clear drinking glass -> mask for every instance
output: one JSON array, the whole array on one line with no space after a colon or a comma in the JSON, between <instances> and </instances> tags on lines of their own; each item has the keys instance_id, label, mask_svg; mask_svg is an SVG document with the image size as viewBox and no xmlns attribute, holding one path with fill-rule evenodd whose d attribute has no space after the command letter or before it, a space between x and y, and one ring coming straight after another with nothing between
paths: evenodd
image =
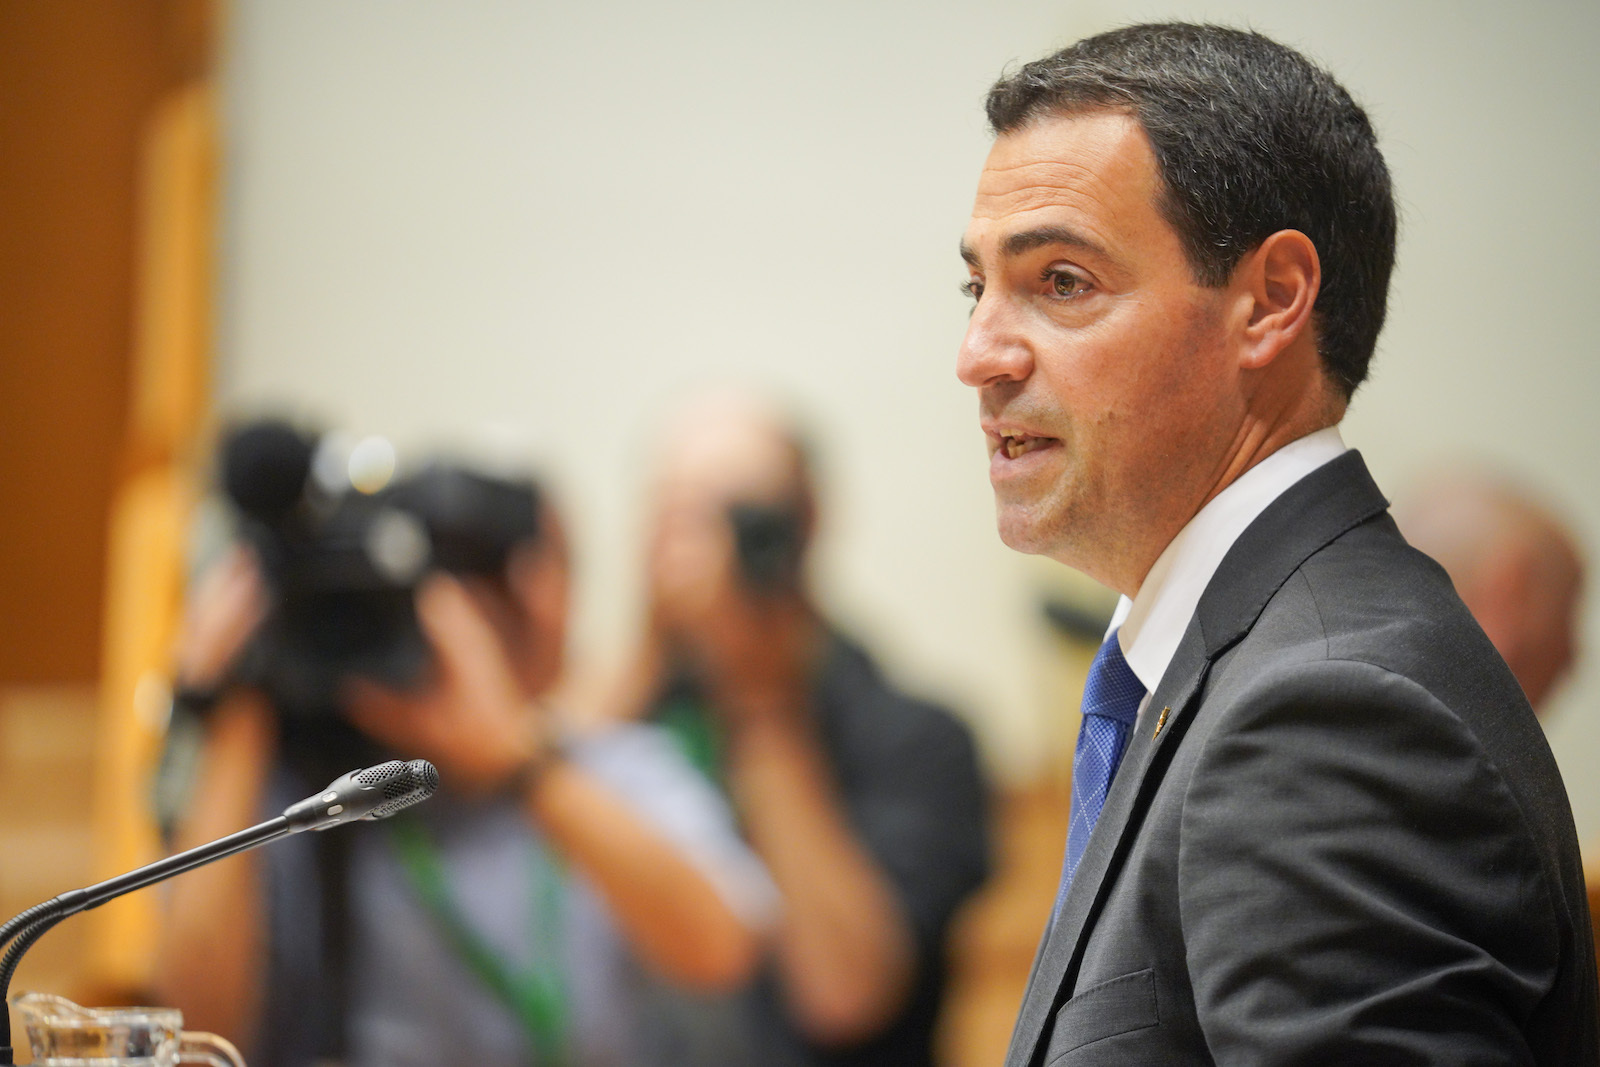
<instances>
[{"instance_id":1,"label":"clear drinking glass","mask_svg":"<svg viewBox=\"0 0 1600 1067\"><path fill-rule=\"evenodd\" d=\"M24 1022L35 1066L42 1067L174 1067L178 1064L203 1064L212 1067L245 1067L242 1058L231 1043L213 1034L183 1031L181 1012L168 1008L135 1007L88 1009L53 994L30 992L13 997L12 1002Z\"/></svg>"}]
</instances>

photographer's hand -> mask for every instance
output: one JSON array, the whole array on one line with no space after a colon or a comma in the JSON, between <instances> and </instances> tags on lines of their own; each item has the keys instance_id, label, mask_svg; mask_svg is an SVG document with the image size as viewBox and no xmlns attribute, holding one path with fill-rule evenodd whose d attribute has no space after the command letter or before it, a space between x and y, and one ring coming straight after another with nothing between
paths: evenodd
<instances>
[{"instance_id":1,"label":"photographer's hand","mask_svg":"<svg viewBox=\"0 0 1600 1067\"><path fill-rule=\"evenodd\" d=\"M465 793L486 792L499 787L540 758L545 743L542 717L522 691L501 640L483 609L459 581L442 573L429 578L417 594L417 616L434 654L432 673L424 688L414 692L397 691L365 680L353 680L347 689L346 713L354 725L393 752L431 760L450 789Z\"/></svg>"},{"instance_id":2,"label":"photographer's hand","mask_svg":"<svg viewBox=\"0 0 1600 1067\"><path fill-rule=\"evenodd\" d=\"M718 711L732 730L751 717L799 714L807 700L825 642L825 631L800 589L753 590L742 578L732 540L722 528L712 527L666 548L674 554L656 572L654 616L660 644L687 657Z\"/></svg>"},{"instance_id":3,"label":"photographer's hand","mask_svg":"<svg viewBox=\"0 0 1600 1067\"><path fill-rule=\"evenodd\" d=\"M175 653L175 672L178 685L199 689L212 689L223 684L234 660L261 622L268 602L254 554L243 545L236 545L203 575L192 595L181 628Z\"/></svg>"},{"instance_id":4,"label":"photographer's hand","mask_svg":"<svg viewBox=\"0 0 1600 1067\"><path fill-rule=\"evenodd\" d=\"M554 757L546 748L548 726L517 684L514 668L484 606L454 578L431 578L419 595L418 613L438 660L433 684L417 695L403 694L368 684L352 687L349 715L360 728L392 749L432 758L449 788L488 791L522 777L527 815L601 892L620 926L643 958L670 977L696 988L727 988L746 979L757 961L758 938L684 852L576 761Z\"/></svg>"}]
</instances>

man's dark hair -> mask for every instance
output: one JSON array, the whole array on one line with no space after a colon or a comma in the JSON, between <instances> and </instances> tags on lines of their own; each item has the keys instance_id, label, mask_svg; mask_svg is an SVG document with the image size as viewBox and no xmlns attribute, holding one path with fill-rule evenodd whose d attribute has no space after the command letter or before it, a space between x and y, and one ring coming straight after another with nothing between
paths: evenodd
<instances>
[{"instance_id":1,"label":"man's dark hair","mask_svg":"<svg viewBox=\"0 0 1600 1067\"><path fill-rule=\"evenodd\" d=\"M1090 37L1001 78L987 96L987 116L997 135L1015 131L1040 117L1110 108L1134 115L1150 140L1166 190L1160 208L1179 235L1199 284L1223 286L1242 257L1277 230L1297 229L1312 239L1321 261L1322 281L1314 315L1322 364L1348 397L1364 379L1384 319L1397 227L1390 177L1366 114L1332 76L1300 54L1257 33L1216 26L1174 23L1133 26Z\"/></svg>"}]
</instances>

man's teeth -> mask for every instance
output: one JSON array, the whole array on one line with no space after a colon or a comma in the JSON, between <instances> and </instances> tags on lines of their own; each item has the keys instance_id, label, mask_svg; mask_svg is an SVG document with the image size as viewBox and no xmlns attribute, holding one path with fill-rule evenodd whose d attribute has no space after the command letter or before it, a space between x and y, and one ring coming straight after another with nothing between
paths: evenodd
<instances>
[{"instance_id":1,"label":"man's teeth","mask_svg":"<svg viewBox=\"0 0 1600 1067\"><path fill-rule=\"evenodd\" d=\"M1043 445L1049 439L1029 436L1012 436L1008 435L1002 437L1002 449L1008 458L1014 459Z\"/></svg>"}]
</instances>

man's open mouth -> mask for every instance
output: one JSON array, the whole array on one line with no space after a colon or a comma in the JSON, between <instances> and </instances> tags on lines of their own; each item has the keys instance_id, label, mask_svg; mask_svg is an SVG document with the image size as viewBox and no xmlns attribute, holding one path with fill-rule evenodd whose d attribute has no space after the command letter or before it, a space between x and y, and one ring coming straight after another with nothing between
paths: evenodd
<instances>
[{"instance_id":1,"label":"man's open mouth","mask_svg":"<svg viewBox=\"0 0 1600 1067\"><path fill-rule=\"evenodd\" d=\"M1027 435L1000 435L1000 449L1009 459L1015 459L1027 453L1047 446L1055 442L1055 438L1038 437Z\"/></svg>"}]
</instances>

